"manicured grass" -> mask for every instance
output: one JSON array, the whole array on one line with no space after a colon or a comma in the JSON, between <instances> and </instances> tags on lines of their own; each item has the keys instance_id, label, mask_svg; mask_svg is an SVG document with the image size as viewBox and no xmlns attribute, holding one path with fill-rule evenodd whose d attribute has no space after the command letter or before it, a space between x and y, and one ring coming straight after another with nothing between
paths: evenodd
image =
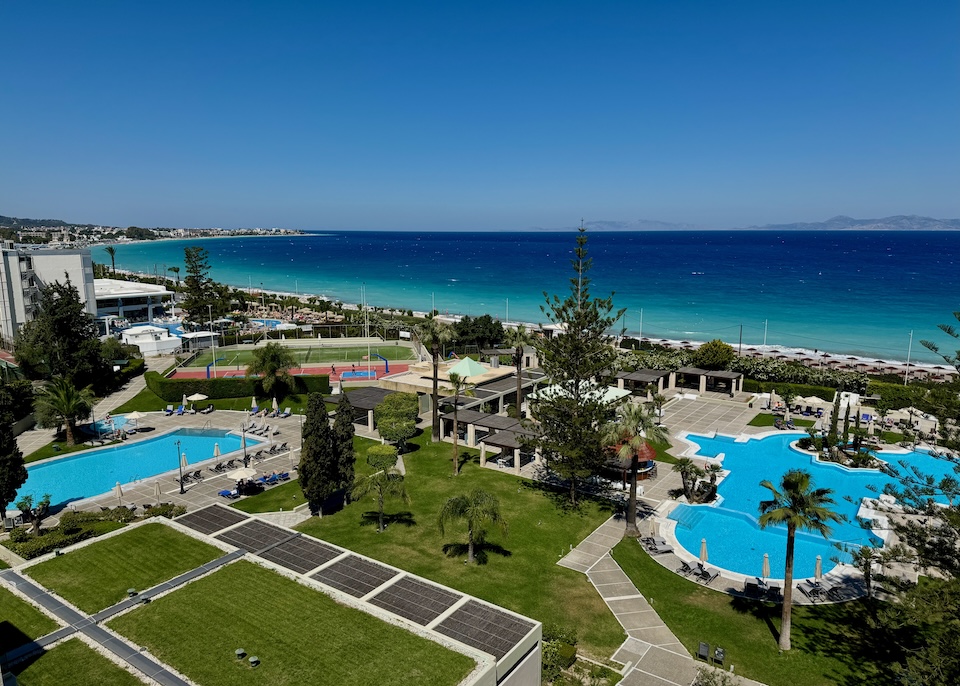
<instances>
[{"instance_id":1,"label":"manicured grass","mask_svg":"<svg viewBox=\"0 0 960 686\"><path fill-rule=\"evenodd\" d=\"M73 638L47 651L35 659L13 668L20 686L61 686L65 684L96 684L100 686L140 686L143 682L88 646L79 639Z\"/></svg>"},{"instance_id":2,"label":"manicured grass","mask_svg":"<svg viewBox=\"0 0 960 686\"><path fill-rule=\"evenodd\" d=\"M53 620L3 587L0 587L0 654L30 642L57 629L59 625Z\"/></svg>"},{"instance_id":3,"label":"manicured grass","mask_svg":"<svg viewBox=\"0 0 960 686\"><path fill-rule=\"evenodd\" d=\"M295 358L298 365L315 366L321 364L344 364L348 365L353 364L359 366L366 362L367 350L366 346L336 347L321 347L313 346L301 348L288 348ZM243 372L253 359L253 349L217 348L217 358L226 358L218 362L218 366L239 368ZM380 362L379 358L373 356L380 355L391 361L403 361L417 359L412 349L405 346L381 346L370 347L371 361ZM205 367L213 361L212 352L205 351L190 363L190 367ZM337 371L344 371L342 367Z\"/></svg>"},{"instance_id":4,"label":"manicured grass","mask_svg":"<svg viewBox=\"0 0 960 686\"><path fill-rule=\"evenodd\" d=\"M150 523L131 530L125 533L49 560L26 570L28 575L88 613L94 613L122 600L129 588L146 589L220 556L222 551L158 523Z\"/></svg>"},{"instance_id":5,"label":"manicured grass","mask_svg":"<svg viewBox=\"0 0 960 686\"><path fill-rule=\"evenodd\" d=\"M735 665L736 673L772 686L822 686L838 684L891 683L895 681L879 660L887 659L890 647L873 640L864 604L859 602L817 606L794 606L792 617L792 650L780 654L777 645L781 611L781 605L738 598L705 588L660 566L634 541L624 540L613 549L613 556L671 630L691 653L695 655L699 641L726 648L726 663Z\"/></svg>"},{"instance_id":6,"label":"manicured grass","mask_svg":"<svg viewBox=\"0 0 960 686\"><path fill-rule=\"evenodd\" d=\"M81 444L73 446L67 446L66 441L52 441L52 442L29 454L24 457L25 464L53 457L58 457L72 453L90 449L93 447Z\"/></svg>"},{"instance_id":7,"label":"manicured grass","mask_svg":"<svg viewBox=\"0 0 960 686\"><path fill-rule=\"evenodd\" d=\"M148 388L144 388L135 396L125 403L110 410L110 414L117 415L135 411L144 412L153 412L165 410L170 404L176 409L180 403L165 401ZM231 410L249 412L251 401L250 395L236 398L227 398L202 401L195 403L198 409L203 408L212 403L217 410ZM278 400L281 410L290 407L293 414L302 414L307 402L307 395L292 394Z\"/></svg>"},{"instance_id":8,"label":"manicured grass","mask_svg":"<svg viewBox=\"0 0 960 686\"><path fill-rule=\"evenodd\" d=\"M109 622L109 627L138 643L197 683L207 686L258 684L277 686L324 683L351 686L418 684L455 686L476 664L469 658L360 611L339 604L326 595L251 563L240 561ZM235 650L241 647L263 661L255 670L235 656Z\"/></svg>"},{"instance_id":9,"label":"manicured grass","mask_svg":"<svg viewBox=\"0 0 960 686\"><path fill-rule=\"evenodd\" d=\"M548 624L566 627L579 632L580 649L599 658L608 658L625 638L622 630L585 575L556 565L557 561L611 515L609 504L586 499L577 511L566 508L567 494L544 490L540 484L517 478L506 472L478 467L476 450L464 451L469 456L458 477L452 477L452 444L431 444L429 434L413 438L413 451L403 456L407 474L405 484L412 502L408 506L397 500L387 500L388 528L384 534L376 534L374 501L371 497L351 504L336 514L312 519L297 527L303 531L505 607ZM441 536L436 520L445 499L477 487L497 496L510 531L507 537L492 529L481 552L485 564L465 565L466 529L455 522Z\"/></svg>"},{"instance_id":10,"label":"manicured grass","mask_svg":"<svg viewBox=\"0 0 960 686\"><path fill-rule=\"evenodd\" d=\"M774 426L777 419L783 419L783 416L765 413L761 413L754 417L748 424L749 426L762 427L770 427ZM815 425L815 420L803 419L793 416L791 418L796 427L811 427Z\"/></svg>"}]
</instances>

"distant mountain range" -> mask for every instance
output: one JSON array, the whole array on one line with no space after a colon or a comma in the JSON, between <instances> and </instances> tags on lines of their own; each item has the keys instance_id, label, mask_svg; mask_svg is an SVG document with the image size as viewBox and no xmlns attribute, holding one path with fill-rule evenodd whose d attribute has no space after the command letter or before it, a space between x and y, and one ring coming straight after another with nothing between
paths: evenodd
<instances>
[{"instance_id":1,"label":"distant mountain range","mask_svg":"<svg viewBox=\"0 0 960 686\"><path fill-rule=\"evenodd\" d=\"M822 222L801 222L785 224L772 224L725 228L650 220L612 221L591 221L583 223L589 229L603 232L620 231L686 231L731 230L798 231L830 231L853 230L865 231L876 230L915 231L947 231L960 230L960 219L939 219L914 215L899 215L876 219L859 219L840 215Z\"/></svg>"}]
</instances>

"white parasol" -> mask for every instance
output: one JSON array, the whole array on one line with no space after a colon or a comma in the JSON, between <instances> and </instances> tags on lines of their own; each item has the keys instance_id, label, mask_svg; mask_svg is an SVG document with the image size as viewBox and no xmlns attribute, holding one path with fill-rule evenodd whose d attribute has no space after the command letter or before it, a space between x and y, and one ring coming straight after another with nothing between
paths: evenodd
<instances>
[{"instance_id":1,"label":"white parasol","mask_svg":"<svg viewBox=\"0 0 960 686\"><path fill-rule=\"evenodd\" d=\"M123 493L121 484L117 481L114 489L114 493L117 499L118 506L122 506L122 501Z\"/></svg>"},{"instance_id":2,"label":"white parasol","mask_svg":"<svg viewBox=\"0 0 960 686\"><path fill-rule=\"evenodd\" d=\"M700 552L699 556L700 562L705 563L708 561L708 552L706 539L702 537L701 543Z\"/></svg>"}]
</instances>

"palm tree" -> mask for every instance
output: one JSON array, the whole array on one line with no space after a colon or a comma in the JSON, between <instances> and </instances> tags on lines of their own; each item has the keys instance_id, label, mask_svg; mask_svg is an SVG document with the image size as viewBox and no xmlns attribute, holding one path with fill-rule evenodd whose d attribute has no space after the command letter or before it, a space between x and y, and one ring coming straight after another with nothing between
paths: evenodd
<instances>
[{"instance_id":1,"label":"palm tree","mask_svg":"<svg viewBox=\"0 0 960 686\"><path fill-rule=\"evenodd\" d=\"M351 498L358 501L369 494L375 495L378 511L378 533L382 533L385 529L384 518L384 505L386 497L395 497L406 503L411 502L405 488L403 476L396 467L397 460L396 449L391 446L374 446L368 453L368 462L376 471L372 474L357 480L351 492ZM383 447L392 450L380 452Z\"/></svg>"},{"instance_id":2,"label":"palm tree","mask_svg":"<svg viewBox=\"0 0 960 686\"><path fill-rule=\"evenodd\" d=\"M429 347L431 353L433 369L432 408L432 441L439 441L440 431L438 413L438 372L440 351L443 344L453 341L456 335L451 326L434 318L431 314L418 326L417 333L421 345Z\"/></svg>"},{"instance_id":3,"label":"palm tree","mask_svg":"<svg viewBox=\"0 0 960 686\"><path fill-rule=\"evenodd\" d=\"M518 420L522 419L522 368L524 348L532 344L534 340L532 335L527 330L524 325L520 325L514 329L508 329L505 333L504 340L507 345L514 348L513 359L513 363L516 369L517 384L516 395L516 417Z\"/></svg>"},{"instance_id":4,"label":"palm tree","mask_svg":"<svg viewBox=\"0 0 960 686\"><path fill-rule=\"evenodd\" d=\"M615 451L621 465L630 468L630 486L626 518L625 534L629 537L638 538L640 533L636 523L637 497L637 474L641 456L646 461L652 460L657 455L647 439L660 443L667 442L667 433L663 428L657 425L651 412L641 404L629 403L621 408L619 420L609 424L605 427L603 440L605 444Z\"/></svg>"},{"instance_id":5,"label":"palm tree","mask_svg":"<svg viewBox=\"0 0 960 686\"><path fill-rule=\"evenodd\" d=\"M75 434L76 422L90 416L94 402L94 396L91 386L80 390L70 381L61 377L49 382L35 401L35 407L39 426L46 428L53 428L61 425L65 426L66 439L68 447L76 444Z\"/></svg>"},{"instance_id":6,"label":"palm tree","mask_svg":"<svg viewBox=\"0 0 960 686\"><path fill-rule=\"evenodd\" d=\"M450 373L448 376L449 382L453 390L454 399L453 418L453 466L454 476L457 476L459 472L458 443L459 436L458 431L458 421L459 401L461 396L474 396L473 386L467 382L467 378L463 377L456 373Z\"/></svg>"},{"instance_id":7,"label":"palm tree","mask_svg":"<svg viewBox=\"0 0 960 686\"><path fill-rule=\"evenodd\" d=\"M476 542L482 541L485 532L484 525L488 523L498 527L505 537L508 532L508 527L500 512L499 501L496 497L478 488L473 490L469 495L460 495L449 498L442 507L438 516L438 525L442 536L446 524L453 520L462 520L466 522L468 530L468 564L475 561L474 551Z\"/></svg>"},{"instance_id":8,"label":"palm tree","mask_svg":"<svg viewBox=\"0 0 960 686\"><path fill-rule=\"evenodd\" d=\"M770 490L772 498L761 502L759 508L761 514L758 521L761 529L771 525L787 525L787 540L784 583L784 596L779 644L780 650L789 650L791 646L790 634L791 624L795 536L797 529L820 533L825 539L832 532L827 523L841 521L841 517L829 508L835 501L830 497L832 489L813 489L811 474L804 470L795 469L787 472L781 479L780 490L767 480L762 481L760 485Z\"/></svg>"},{"instance_id":9,"label":"palm tree","mask_svg":"<svg viewBox=\"0 0 960 686\"><path fill-rule=\"evenodd\" d=\"M291 351L278 343L270 342L263 347L254 350L252 359L247 369L246 376L250 378L262 374L262 387L265 393L270 393L274 386L279 382L289 387L293 379L288 370L296 365L296 359Z\"/></svg>"},{"instance_id":10,"label":"palm tree","mask_svg":"<svg viewBox=\"0 0 960 686\"><path fill-rule=\"evenodd\" d=\"M704 470L699 467L689 457L680 457L671 469L680 474L681 478L683 491L685 496L689 502L693 502L693 487L695 486L697 478L704 476L705 474Z\"/></svg>"},{"instance_id":11,"label":"palm tree","mask_svg":"<svg viewBox=\"0 0 960 686\"><path fill-rule=\"evenodd\" d=\"M167 271L170 271L174 273L176 278L176 287L179 288L180 284L180 276L179 278L180 271L180 267L176 266L168 267Z\"/></svg>"},{"instance_id":12,"label":"palm tree","mask_svg":"<svg viewBox=\"0 0 960 686\"><path fill-rule=\"evenodd\" d=\"M105 247L105 251L111 260L111 269L113 274L115 274L115 259L116 251L115 246L109 245Z\"/></svg>"}]
</instances>

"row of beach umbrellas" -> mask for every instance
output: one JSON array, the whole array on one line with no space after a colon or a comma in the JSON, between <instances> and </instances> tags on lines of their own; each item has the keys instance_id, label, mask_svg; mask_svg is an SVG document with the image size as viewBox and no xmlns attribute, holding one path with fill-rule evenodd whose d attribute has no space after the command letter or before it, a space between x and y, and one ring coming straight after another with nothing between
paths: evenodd
<instances>
[{"instance_id":1,"label":"row of beach umbrellas","mask_svg":"<svg viewBox=\"0 0 960 686\"><path fill-rule=\"evenodd\" d=\"M767 579L771 576L769 557L769 553L764 553L763 558L761 578ZM702 538L699 555L699 559L702 564L708 562L708 550L706 538ZM816 581L820 581L822 577L822 556L816 555L814 577Z\"/></svg>"}]
</instances>

